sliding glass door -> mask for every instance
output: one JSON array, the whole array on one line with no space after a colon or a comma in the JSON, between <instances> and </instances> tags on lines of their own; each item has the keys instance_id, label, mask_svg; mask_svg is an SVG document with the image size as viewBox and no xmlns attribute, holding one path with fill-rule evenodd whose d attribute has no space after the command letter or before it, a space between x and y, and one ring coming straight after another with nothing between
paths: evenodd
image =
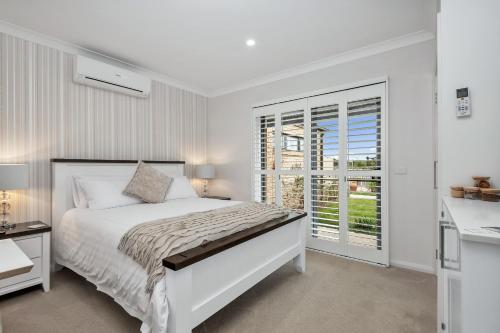
<instances>
[{"instance_id":1,"label":"sliding glass door","mask_svg":"<svg viewBox=\"0 0 500 333\"><path fill-rule=\"evenodd\" d=\"M308 247L319 250L388 265L388 236L386 211L385 138L385 83L317 96L255 109L255 179L256 200L308 211Z\"/></svg>"}]
</instances>

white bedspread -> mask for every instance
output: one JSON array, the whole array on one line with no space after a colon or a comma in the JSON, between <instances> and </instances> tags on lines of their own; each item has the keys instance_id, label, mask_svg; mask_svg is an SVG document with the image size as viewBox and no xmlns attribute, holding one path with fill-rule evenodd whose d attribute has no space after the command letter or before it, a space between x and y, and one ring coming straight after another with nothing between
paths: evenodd
<instances>
[{"instance_id":1,"label":"white bedspread","mask_svg":"<svg viewBox=\"0 0 500 333\"><path fill-rule=\"evenodd\" d=\"M137 263L117 249L120 239L129 229L137 224L158 219L179 216L193 212L204 211L233 205L240 202L198 198L172 200L161 204L141 204L101 210L79 209L75 208L66 212L60 224L55 227L55 248L56 262L78 273L97 286L97 289L109 295L131 315L142 320L141 332L166 332L168 315L165 278L157 283L151 297L146 294L145 289L147 278L146 271Z\"/></svg>"}]
</instances>

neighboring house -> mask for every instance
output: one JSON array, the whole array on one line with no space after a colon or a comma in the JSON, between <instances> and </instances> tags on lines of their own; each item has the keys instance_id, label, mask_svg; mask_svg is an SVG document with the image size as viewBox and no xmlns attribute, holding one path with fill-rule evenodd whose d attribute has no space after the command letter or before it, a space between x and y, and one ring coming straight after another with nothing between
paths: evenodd
<instances>
[{"instance_id":1,"label":"neighboring house","mask_svg":"<svg viewBox=\"0 0 500 333\"><path fill-rule=\"evenodd\" d=\"M281 156L282 164L286 170L302 170L305 161L304 150L304 127L301 120L299 124L288 124L282 128L281 145ZM291 208L300 209L304 209L304 184L302 175L281 175L281 182L283 205ZM274 141L275 133L274 122L267 122L264 118L261 123L260 140L261 150L260 161L262 169L275 170L275 156ZM317 144L311 157L311 161L314 169L322 169L324 165L333 165L337 160L333 157L324 154L324 141L322 129L316 129L313 142ZM261 175L261 197L266 198L265 202L275 203L275 190L274 177Z\"/></svg>"}]
</instances>

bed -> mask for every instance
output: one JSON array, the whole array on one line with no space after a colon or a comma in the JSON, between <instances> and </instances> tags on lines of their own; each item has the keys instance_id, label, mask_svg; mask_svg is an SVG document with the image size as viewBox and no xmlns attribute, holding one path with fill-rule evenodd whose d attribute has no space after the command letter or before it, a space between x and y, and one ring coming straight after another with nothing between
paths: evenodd
<instances>
[{"instance_id":1,"label":"bed","mask_svg":"<svg viewBox=\"0 0 500 333\"><path fill-rule=\"evenodd\" d=\"M143 267L117 249L121 236L132 227L140 223L162 218L179 216L198 211L205 211L237 204L239 202L200 198L177 199L158 204L137 204L101 210L74 208L72 193L73 176L106 175L128 175L135 170L137 161L78 160L54 159L52 163L53 174L52 185L52 212L54 269L66 267L80 275L95 285L97 289L109 295L131 315L142 321L141 332L154 332L183 333L188 332L281 266L292 261L298 272L305 272L305 214L294 213L236 233L163 259L166 275L155 286L151 296L145 292L147 274ZM184 162L168 161L147 161L152 165L168 175L177 176L184 174Z\"/></svg>"}]
</instances>

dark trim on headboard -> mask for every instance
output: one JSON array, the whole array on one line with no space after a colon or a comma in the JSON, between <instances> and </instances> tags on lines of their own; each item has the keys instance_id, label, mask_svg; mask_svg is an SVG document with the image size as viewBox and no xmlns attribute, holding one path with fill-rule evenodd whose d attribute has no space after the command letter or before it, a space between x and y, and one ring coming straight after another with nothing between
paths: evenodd
<instances>
[{"instance_id":1,"label":"dark trim on headboard","mask_svg":"<svg viewBox=\"0 0 500 333\"><path fill-rule=\"evenodd\" d=\"M58 158L54 158L50 160L52 163L56 163L60 162L65 163L138 163L138 160L112 160L90 159L72 159ZM165 161L145 160L141 160L146 163L169 164L185 164L185 161Z\"/></svg>"}]
</instances>

